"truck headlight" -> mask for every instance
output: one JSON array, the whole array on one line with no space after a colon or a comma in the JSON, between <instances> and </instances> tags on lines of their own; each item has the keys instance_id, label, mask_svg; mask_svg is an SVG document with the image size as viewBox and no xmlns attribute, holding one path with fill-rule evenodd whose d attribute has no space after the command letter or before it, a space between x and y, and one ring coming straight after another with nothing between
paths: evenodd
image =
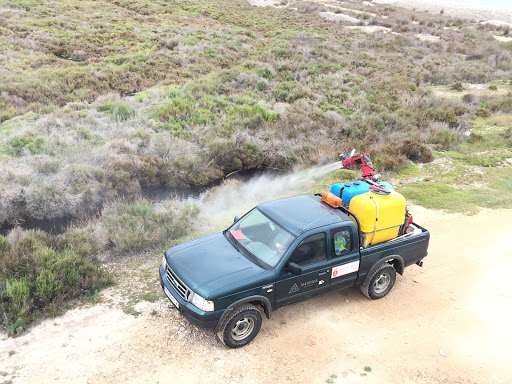
<instances>
[{"instance_id":1,"label":"truck headlight","mask_svg":"<svg viewBox=\"0 0 512 384\"><path fill-rule=\"evenodd\" d=\"M195 306L203 311L207 312L214 311L214 303L213 301L205 300L204 298L193 292L192 292L190 300L191 303Z\"/></svg>"},{"instance_id":2,"label":"truck headlight","mask_svg":"<svg viewBox=\"0 0 512 384\"><path fill-rule=\"evenodd\" d=\"M165 254L164 253L162 260L162 266L164 270L165 273L167 267L167 263Z\"/></svg>"}]
</instances>

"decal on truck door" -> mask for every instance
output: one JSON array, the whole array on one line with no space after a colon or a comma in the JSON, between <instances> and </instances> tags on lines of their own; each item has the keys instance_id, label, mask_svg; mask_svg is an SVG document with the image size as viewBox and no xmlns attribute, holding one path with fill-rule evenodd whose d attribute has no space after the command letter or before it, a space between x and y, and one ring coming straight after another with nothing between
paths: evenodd
<instances>
[{"instance_id":1,"label":"decal on truck door","mask_svg":"<svg viewBox=\"0 0 512 384\"><path fill-rule=\"evenodd\" d=\"M331 277L332 279L358 271L360 262L361 261L357 260L352 262L333 267Z\"/></svg>"}]
</instances>

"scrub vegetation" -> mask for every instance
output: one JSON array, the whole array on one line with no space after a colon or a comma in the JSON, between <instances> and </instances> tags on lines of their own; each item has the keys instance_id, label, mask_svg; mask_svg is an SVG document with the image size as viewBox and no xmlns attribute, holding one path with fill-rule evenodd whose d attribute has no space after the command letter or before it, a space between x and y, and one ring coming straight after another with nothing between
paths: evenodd
<instances>
[{"instance_id":1,"label":"scrub vegetation","mask_svg":"<svg viewBox=\"0 0 512 384\"><path fill-rule=\"evenodd\" d=\"M472 211L479 206L510 206L510 153L512 100L512 44L494 39L507 33L502 27L376 5L370 14L362 4L348 2L344 11L305 1L281 1L282 8L253 7L244 0L199 1L139 0L96 1L58 0L51 2L0 0L0 227L11 228L28 220L71 218L84 222L59 235L17 229L0 239L0 314L9 334L17 334L40 313L57 315L67 300L92 294L112 281L107 272L98 266L100 256L156 249L191 236L188 227L198 210L185 206L156 207L140 197L147 188L205 186L234 171L265 166L293 169L334 161L337 154L355 149L369 151L378 170L397 175L405 196L426 206ZM357 22L325 20L317 12L333 12L352 16Z\"/></svg>"},{"instance_id":2,"label":"scrub vegetation","mask_svg":"<svg viewBox=\"0 0 512 384\"><path fill-rule=\"evenodd\" d=\"M113 281L112 275L99 261L99 257L106 254L133 253L143 250L161 249L169 239L183 236L189 232L190 222L197 214L197 208L185 205L181 206L167 205L157 209L147 201L142 200L134 203L117 202L106 207L100 219L86 226L69 228L62 235L52 235L39 230L24 231L19 226L6 237L0 235L0 314L3 324L11 336L18 335L39 315L58 316L67 301L77 298L92 297L95 301L99 289L111 285ZM152 297L143 295L143 300L152 300Z\"/></svg>"},{"instance_id":3,"label":"scrub vegetation","mask_svg":"<svg viewBox=\"0 0 512 384\"><path fill-rule=\"evenodd\" d=\"M481 208L512 208L512 115L500 114L485 118L477 118L472 123L473 127L465 142L459 145L456 151L434 152L435 161L420 166L415 165L399 173L402 186L400 190L405 197L427 208L436 208L450 211L474 214Z\"/></svg>"}]
</instances>

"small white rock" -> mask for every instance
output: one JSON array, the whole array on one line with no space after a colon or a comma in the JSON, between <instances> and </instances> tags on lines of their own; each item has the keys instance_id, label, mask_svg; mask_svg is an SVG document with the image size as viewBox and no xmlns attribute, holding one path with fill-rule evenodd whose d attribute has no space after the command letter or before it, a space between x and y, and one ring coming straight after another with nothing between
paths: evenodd
<instances>
[{"instance_id":1,"label":"small white rock","mask_svg":"<svg viewBox=\"0 0 512 384\"><path fill-rule=\"evenodd\" d=\"M215 362L215 366L220 368L221 367L225 366L224 365L224 361L222 360L218 360Z\"/></svg>"},{"instance_id":2,"label":"small white rock","mask_svg":"<svg viewBox=\"0 0 512 384\"><path fill-rule=\"evenodd\" d=\"M447 353L442 350L439 350L440 355L444 357L448 356L447 355Z\"/></svg>"}]
</instances>

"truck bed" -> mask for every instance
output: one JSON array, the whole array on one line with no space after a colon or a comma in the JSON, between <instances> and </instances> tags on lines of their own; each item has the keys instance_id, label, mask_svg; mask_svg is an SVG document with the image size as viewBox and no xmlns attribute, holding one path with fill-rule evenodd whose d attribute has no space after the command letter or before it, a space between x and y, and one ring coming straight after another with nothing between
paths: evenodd
<instances>
[{"instance_id":1,"label":"truck bed","mask_svg":"<svg viewBox=\"0 0 512 384\"><path fill-rule=\"evenodd\" d=\"M427 252L430 235L429 231L420 225L413 223L413 225L420 229L421 233L416 233L403 238L398 238L366 248L360 250L361 259L359 271L365 271L359 274L355 284L360 284L363 282L373 266L381 260L398 256L402 262L400 267L396 269L398 273L402 274L404 268L420 261L427 256Z\"/></svg>"}]
</instances>

